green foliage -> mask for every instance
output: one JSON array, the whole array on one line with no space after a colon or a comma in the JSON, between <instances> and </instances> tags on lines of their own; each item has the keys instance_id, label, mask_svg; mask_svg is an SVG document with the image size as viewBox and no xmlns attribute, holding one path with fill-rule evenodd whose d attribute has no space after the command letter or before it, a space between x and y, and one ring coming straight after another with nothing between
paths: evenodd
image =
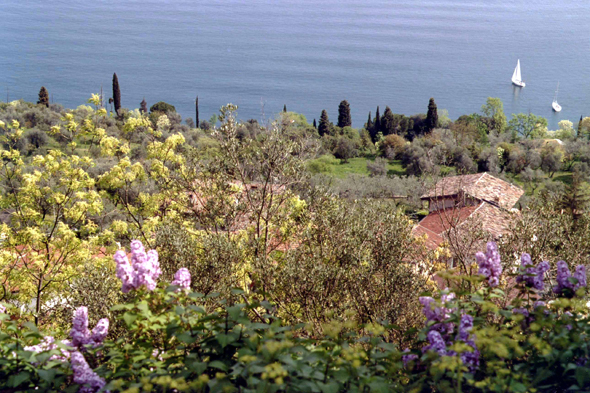
<instances>
[{"instance_id":1,"label":"green foliage","mask_svg":"<svg viewBox=\"0 0 590 393\"><path fill-rule=\"evenodd\" d=\"M344 100L339 104L338 115L338 127L345 128L343 127L348 127L352 126L352 123L350 111L350 107L349 103L345 100Z\"/></svg>"},{"instance_id":2,"label":"green foliage","mask_svg":"<svg viewBox=\"0 0 590 393\"><path fill-rule=\"evenodd\" d=\"M430 98L428 106L428 109L426 117L425 126L427 131L429 132L433 130L434 128L438 127L438 115L436 103L435 104L434 98Z\"/></svg>"},{"instance_id":3,"label":"green foliage","mask_svg":"<svg viewBox=\"0 0 590 393\"><path fill-rule=\"evenodd\" d=\"M119 83L116 73L114 73L113 76L112 86L113 92L113 101L115 111L118 115L121 108L121 95Z\"/></svg>"},{"instance_id":4,"label":"green foliage","mask_svg":"<svg viewBox=\"0 0 590 393\"><path fill-rule=\"evenodd\" d=\"M332 167L340 164L340 160L336 159L333 155L324 155L319 158L307 161L306 165L308 170L313 174L326 173L330 173L333 171Z\"/></svg>"},{"instance_id":5,"label":"green foliage","mask_svg":"<svg viewBox=\"0 0 590 393\"><path fill-rule=\"evenodd\" d=\"M165 102L161 101L160 101L150 107L150 112L160 112L165 113L172 112L176 112L176 110L174 106Z\"/></svg>"},{"instance_id":6,"label":"green foliage","mask_svg":"<svg viewBox=\"0 0 590 393\"><path fill-rule=\"evenodd\" d=\"M326 110L322 110L318 127L318 132L320 136L322 136L328 134L330 129L330 125L328 117Z\"/></svg>"},{"instance_id":7,"label":"green foliage","mask_svg":"<svg viewBox=\"0 0 590 393\"><path fill-rule=\"evenodd\" d=\"M518 113L520 114L513 114L511 119L508 124L509 128L516 136L520 135L524 138L528 138L533 139L543 137L547 130L547 120L544 118L530 113L528 114Z\"/></svg>"},{"instance_id":8,"label":"green foliage","mask_svg":"<svg viewBox=\"0 0 590 393\"><path fill-rule=\"evenodd\" d=\"M49 95L47 89L43 86L42 86L39 92L39 99L37 103L38 104L43 105L47 107L49 107Z\"/></svg>"},{"instance_id":9,"label":"green foliage","mask_svg":"<svg viewBox=\"0 0 590 393\"><path fill-rule=\"evenodd\" d=\"M498 133L503 133L507 125L507 121L503 109L503 102L498 98L487 97L486 104L482 106L481 110L485 116L486 116L492 119L491 128Z\"/></svg>"}]
</instances>

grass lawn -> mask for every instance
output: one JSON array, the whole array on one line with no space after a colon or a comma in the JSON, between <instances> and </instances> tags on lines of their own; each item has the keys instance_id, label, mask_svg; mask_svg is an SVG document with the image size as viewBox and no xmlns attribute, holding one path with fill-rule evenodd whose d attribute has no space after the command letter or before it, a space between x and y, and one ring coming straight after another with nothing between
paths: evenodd
<instances>
[{"instance_id":1,"label":"grass lawn","mask_svg":"<svg viewBox=\"0 0 590 393\"><path fill-rule=\"evenodd\" d=\"M351 174L370 175L366 165L368 158L363 157L351 158L347 163L340 162L342 161L335 159L328 164L328 169L327 173L339 178L344 178ZM394 175L398 176L405 175L405 170L402 166L400 160L389 161L387 168L387 174L391 176Z\"/></svg>"}]
</instances>

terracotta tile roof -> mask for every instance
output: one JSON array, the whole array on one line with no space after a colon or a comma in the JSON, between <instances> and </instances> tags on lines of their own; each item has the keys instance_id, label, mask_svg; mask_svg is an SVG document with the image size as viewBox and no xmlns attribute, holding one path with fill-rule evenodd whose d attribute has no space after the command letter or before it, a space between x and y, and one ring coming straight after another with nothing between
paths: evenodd
<instances>
[{"instance_id":1,"label":"terracotta tile roof","mask_svg":"<svg viewBox=\"0 0 590 393\"><path fill-rule=\"evenodd\" d=\"M505 209L511 209L525 192L522 189L507 182L490 175L486 171L485 173L449 177L441 179L430 191L421 197L423 199L434 199L449 196L457 195L462 192L477 199L494 203Z\"/></svg>"},{"instance_id":2,"label":"terracotta tile roof","mask_svg":"<svg viewBox=\"0 0 590 393\"><path fill-rule=\"evenodd\" d=\"M513 217L513 213L507 210L486 202L483 202L478 205L458 208L452 208L436 211L431 213L423 219L412 229L415 236L427 235L426 245L428 249L433 250L440 246L445 239L448 231L453 228L458 228L461 232L461 227L468 221L479 223L484 230L496 238L506 232ZM472 226L466 225L465 230L469 231Z\"/></svg>"},{"instance_id":3,"label":"terracotta tile roof","mask_svg":"<svg viewBox=\"0 0 590 393\"><path fill-rule=\"evenodd\" d=\"M467 219L480 205L475 206L471 206L459 208L449 208L433 212L421 220L418 225L424 228L428 231L438 235L442 234L452 226L455 226Z\"/></svg>"}]
</instances>

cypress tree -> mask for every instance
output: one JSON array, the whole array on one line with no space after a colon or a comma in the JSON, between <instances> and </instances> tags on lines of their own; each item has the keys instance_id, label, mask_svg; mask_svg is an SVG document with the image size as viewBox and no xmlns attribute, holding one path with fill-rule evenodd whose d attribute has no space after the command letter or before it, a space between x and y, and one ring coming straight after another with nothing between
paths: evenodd
<instances>
[{"instance_id":1,"label":"cypress tree","mask_svg":"<svg viewBox=\"0 0 590 393\"><path fill-rule=\"evenodd\" d=\"M429 102L427 115L426 120L426 128L429 133L431 131L438 126L438 118L437 107L435 103L434 98L430 98Z\"/></svg>"},{"instance_id":2,"label":"cypress tree","mask_svg":"<svg viewBox=\"0 0 590 393\"><path fill-rule=\"evenodd\" d=\"M394 115L390 108L387 105L384 113L381 119L381 130L383 134L384 135L388 135L394 133L395 120Z\"/></svg>"},{"instance_id":3,"label":"cypress tree","mask_svg":"<svg viewBox=\"0 0 590 393\"><path fill-rule=\"evenodd\" d=\"M328 133L330 125L328 117L326 110L322 110L319 123L318 130L319 135L322 136Z\"/></svg>"},{"instance_id":4,"label":"cypress tree","mask_svg":"<svg viewBox=\"0 0 590 393\"><path fill-rule=\"evenodd\" d=\"M47 107L49 107L49 97L47 89L43 86L42 86L39 92L39 99L37 103L38 104L44 105Z\"/></svg>"},{"instance_id":5,"label":"cypress tree","mask_svg":"<svg viewBox=\"0 0 590 393\"><path fill-rule=\"evenodd\" d=\"M118 114L121 107L121 96L119 84L117 75L114 72L112 86L113 84L113 95L114 109L117 114Z\"/></svg>"},{"instance_id":6,"label":"cypress tree","mask_svg":"<svg viewBox=\"0 0 590 393\"><path fill-rule=\"evenodd\" d=\"M147 106L147 102L145 101L145 97L144 97L140 104L140 112L145 113L143 114L147 113L148 109Z\"/></svg>"},{"instance_id":7,"label":"cypress tree","mask_svg":"<svg viewBox=\"0 0 590 393\"><path fill-rule=\"evenodd\" d=\"M286 113L287 111L286 104L284 104L283 112Z\"/></svg>"},{"instance_id":8,"label":"cypress tree","mask_svg":"<svg viewBox=\"0 0 590 393\"><path fill-rule=\"evenodd\" d=\"M343 127L351 126L352 124L351 120L350 107L349 103L345 100L343 100L339 105L338 114L339 112L338 119L338 124L337 122L338 127L345 128Z\"/></svg>"},{"instance_id":9,"label":"cypress tree","mask_svg":"<svg viewBox=\"0 0 590 393\"><path fill-rule=\"evenodd\" d=\"M317 125L316 120L314 117L313 124L313 128L316 129L317 129Z\"/></svg>"},{"instance_id":10,"label":"cypress tree","mask_svg":"<svg viewBox=\"0 0 590 393\"><path fill-rule=\"evenodd\" d=\"M376 115L374 120L372 129L369 130L371 138L374 143L377 141L377 135L381 130L381 119L379 109L379 105L376 110Z\"/></svg>"},{"instance_id":11,"label":"cypress tree","mask_svg":"<svg viewBox=\"0 0 590 393\"><path fill-rule=\"evenodd\" d=\"M368 117L367 123L365 125L365 129L369 131L370 133L373 128L374 127L371 115L371 112L369 112Z\"/></svg>"},{"instance_id":12,"label":"cypress tree","mask_svg":"<svg viewBox=\"0 0 590 393\"><path fill-rule=\"evenodd\" d=\"M197 95L195 102L195 109L196 113L194 114L196 115L195 119L196 127L199 128L199 123L200 125L199 118L199 100Z\"/></svg>"},{"instance_id":13,"label":"cypress tree","mask_svg":"<svg viewBox=\"0 0 590 393\"><path fill-rule=\"evenodd\" d=\"M580 137L582 129L583 114L582 116L581 114L580 119L577 130L577 137Z\"/></svg>"},{"instance_id":14,"label":"cypress tree","mask_svg":"<svg viewBox=\"0 0 590 393\"><path fill-rule=\"evenodd\" d=\"M376 114L374 122L374 126L375 136L380 130L381 132L381 118L380 114L379 105L376 110Z\"/></svg>"}]
</instances>

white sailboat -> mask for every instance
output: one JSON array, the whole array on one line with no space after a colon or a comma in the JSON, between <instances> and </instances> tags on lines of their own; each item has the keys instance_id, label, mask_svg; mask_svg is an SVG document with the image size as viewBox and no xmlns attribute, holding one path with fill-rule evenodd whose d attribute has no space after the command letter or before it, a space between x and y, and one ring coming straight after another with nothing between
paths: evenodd
<instances>
[{"instance_id":1,"label":"white sailboat","mask_svg":"<svg viewBox=\"0 0 590 393\"><path fill-rule=\"evenodd\" d=\"M526 86L525 82L522 81L521 75L520 62L518 58L516 69L515 67L515 69L512 78L512 83L517 86L521 87L525 87Z\"/></svg>"},{"instance_id":2,"label":"white sailboat","mask_svg":"<svg viewBox=\"0 0 590 393\"><path fill-rule=\"evenodd\" d=\"M555 112L560 112L562 108L561 107L558 103L557 101L557 97L559 85L559 83L558 81L557 88L555 94L554 99L552 103L552 107Z\"/></svg>"}]
</instances>

